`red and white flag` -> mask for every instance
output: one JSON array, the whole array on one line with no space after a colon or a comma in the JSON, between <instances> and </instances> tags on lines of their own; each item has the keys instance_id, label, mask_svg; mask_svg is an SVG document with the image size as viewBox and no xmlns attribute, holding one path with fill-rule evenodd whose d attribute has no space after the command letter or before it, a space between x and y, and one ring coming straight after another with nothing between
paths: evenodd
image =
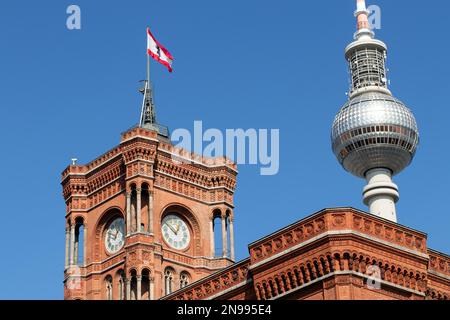
<instances>
[{"instance_id":1,"label":"red and white flag","mask_svg":"<svg viewBox=\"0 0 450 320\"><path fill-rule=\"evenodd\" d=\"M174 59L167 49L160 44L155 38L152 34L149 28L147 28L147 51L149 55L157 61L162 64L168 68L169 72L172 72L172 63Z\"/></svg>"}]
</instances>

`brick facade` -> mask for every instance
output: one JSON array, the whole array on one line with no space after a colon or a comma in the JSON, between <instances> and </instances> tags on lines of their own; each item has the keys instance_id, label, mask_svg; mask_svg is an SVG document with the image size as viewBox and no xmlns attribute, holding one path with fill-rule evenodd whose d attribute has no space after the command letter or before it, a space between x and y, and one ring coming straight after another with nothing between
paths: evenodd
<instances>
[{"instance_id":1,"label":"brick facade","mask_svg":"<svg viewBox=\"0 0 450 320\"><path fill-rule=\"evenodd\" d=\"M326 209L301 220L249 245L249 258L234 264L233 217L233 197L236 184L237 166L222 158L206 159L176 148L165 138L152 131L140 128L134 128L122 134L120 145L86 165L71 165L62 174L63 193L66 203L66 257L64 299L168 299L178 300L223 299L253 300L284 299L346 300L359 299L448 299L450 295L450 257L427 248L427 234L352 208ZM178 215L188 226L191 236L190 245L184 250L175 250L162 238L161 223L167 213ZM126 234L123 247L116 253L110 255L104 246L106 227L116 218L123 218L126 224ZM218 218L222 222L222 253L217 257L214 241L213 221Z\"/></svg>"},{"instance_id":2,"label":"brick facade","mask_svg":"<svg viewBox=\"0 0 450 320\"><path fill-rule=\"evenodd\" d=\"M232 240L233 202L237 171L236 166L223 158L206 159L176 148L165 138L152 131L137 127L123 133L120 144L97 159L86 165L71 165L62 174L63 195L66 203L66 253L64 299L156 299L165 294L164 272L169 267L172 273L170 281L172 290L180 288L181 274L184 274L188 283L205 277L233 263L234 257L234 245L218 258L214 251L213 219L220 218ZM167 213L176 214L187 224L191 237L190 245L184 250L174 250L162 239L161 222ZM125 220L127 231L124 247L116 254L108 254L104 243L106 227L117 217ZM132 218L128 220L128 205ZM136 294L140 286L142 294ZM132 231L128 234L129 226Z\"/></svg>"},{"instance_id":3,"label":"brick facade","mask_svg":"<svg viewBox=\"0 0 450 320\"><path fill-rule=\"evenodd\" d=\"M249 245L250 257L170 295L163 298L174 300L221 299L259 300L280 299L301 300L305 299L324 300L387 299L415 300L430 299L448 299L450 295L450 257L427 248L427 238L426 234L352 208L338 208L323 210Z\"/></svg>"}]
</instances>

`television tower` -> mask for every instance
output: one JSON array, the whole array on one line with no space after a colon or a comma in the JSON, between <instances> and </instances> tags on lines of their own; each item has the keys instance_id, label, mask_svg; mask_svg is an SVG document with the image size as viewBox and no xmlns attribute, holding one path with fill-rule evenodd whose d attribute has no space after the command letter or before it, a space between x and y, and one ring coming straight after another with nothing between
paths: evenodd
<instances>
[{"instance_id":1,"label":"television tower","mask_svg":"<svg viewBox=\"0 0 450 320\"><path fill-rule=\"evenodd\" d=\"M386 64L387 52L387 46L382 41L375 39L369 23L369 13L366 7L365 0L357 0L357 7L355 14L357 21L357 31L354 36L354 40L345 48L345 57L349 64L351 79L351 83L348 100L336 116L332 128L332 149L338 160L344 169L359 177L367 180L367 184L363 190L363 201L369 208L370 213L392 221L397 222L395 203L400 199L397 185L393 183L392 177L400 172L410 164L415 154L419 141L419 134L415 118L411 111L400 101L394 97L388 87Z\"/></svg>"}]
</instances>

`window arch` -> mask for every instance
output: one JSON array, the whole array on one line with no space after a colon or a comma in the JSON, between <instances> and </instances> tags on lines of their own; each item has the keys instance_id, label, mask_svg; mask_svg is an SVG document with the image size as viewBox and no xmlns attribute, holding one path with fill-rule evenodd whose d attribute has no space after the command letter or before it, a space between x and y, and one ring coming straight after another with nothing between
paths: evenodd
<instances>
[{"instance_id":1,"label":"window arch","mask_svg":"<svg viewBox=\"0 0 450 320\"><path fill-rule=\"evenodd\" d=\"M73 259L73 264L76 265L84 265L85 263L84 259L85 253L85 231L84 220L82 217L78 217L75 219L74 228L74 239L72 239L72 246L71 250L73 251L72 255Z\"/></svg>"},{"instance_id":2,"label":"window arch","mask_svg":"<svg viewBox=\"0 0 450 320\"><path fill-rule=\"evenodd\" d=\"M137 203L137 197L138 189L136 185L132 183L131 188L131 206L130 211L131 217L130 226L131 233L138 232L137 219L138 212Z\"/></svg>"},{"instance_id":3,"label":"window arch","mask_svg":"<svg viewBox=\"0 0 450 320\"><path fill-rule=\"evenodd\" d=\"M235 246L234 245L233 230L229 228L232 223L231 212L229 209L222 213L221 209L215 209L212 213L212 236L210 241L212 242L211 249L213 257L218 258L229 258L234 259L234 249L231 248Z\"/></svg>"},{"instance_id":4,"label":"window arch","mask_svg":"<svg viewBox=\"0 0 450 320\"><path fill-rule=\"evenodd\" d=\"M142 274L141 283L141 300L150 300L151 296L150 291L150 283L151 273L149 269L145 268L144 268L141 273Z\"/></svg>"},{"instance_id":5,"label":"window arch","mask_svg":"<svg viewBox=\"0 0 450 320\"><path fill-rule=\"evenodd\" d=\"M139 299L137 297L138 292L137 291L137 271L133 269L130 273L131 278L130 279L130 300L135 300Z\"/></svg>"},{"instance_id":6,"label":"window arch","mask_svg":"<svg viewBox=\"0 0 450 320\"><path fill-rule=\"evenodd\" d=\"M125 274L123 270L119 270L117 274L117 282L118 286L117 290L118 294L118 299L121 300L125 300L126 292L125 278Z\"/></svg>"},{"instance_id":7,"label":"window arch","mask_svg":"<svg viewBox=\"0 0 450 320\"><path fill-rule=\"evenodd\" d=\"M105 279L105 296L106 300L113 300L113 289L112 278L109 274Z\"/></svg>"},{"instance_id":8,"label":"window arch","mask_svg":"<svg viewBox=\"0 0 450 320\"><path fill-rule=\"evenodd\" d=\"M154 223L153 222L153 208L149 208L151 207L150 199L151 195L150 189L151 191L151 189L148 183L142 183L141 190L141 222L140 231L143 232L152 232L153 228L154 227L149 225Z\"/></svg>"},{"instance_id":9,"label":"window arch","mask_svg":"<svg viewBox=\"0 0 450 320\"><path fill-rule=\"evenodd\" d=\"M184 271L180 274L180 289L181 289L189 285L190 283L190 276L188 272Z\"/></svg>"},{"instance_id":10,"label":"window arch","mask_svg":"<svg viewBox=\"0 0 450 320\"><path fill-rule=\"evenodd\" d=\"M165 294L167 295L173 292L173 282L175 273L173 269L169 267L165 269L164 276L164 280Z\"/></svg>"}]
</instances>

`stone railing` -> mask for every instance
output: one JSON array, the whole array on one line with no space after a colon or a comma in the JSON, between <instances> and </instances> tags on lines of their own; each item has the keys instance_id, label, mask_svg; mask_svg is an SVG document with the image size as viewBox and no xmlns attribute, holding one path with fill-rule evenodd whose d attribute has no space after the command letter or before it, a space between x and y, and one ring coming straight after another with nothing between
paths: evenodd
<instances>
[{"instance_id":1,"label":"stone railing","mask_svg":"<svg viewBox=\"0 0 450 320\"><path fill-rule=\"evenodd\" d=\"M206 167L227 167L237 172L237 165L229 159L225 157L208 158L185 150L174 146L169 142L159 141L159 149L167 152L171 154L171 156L179 157L185 160L204 165ZM69 174L84 174L106 162L121 153L123 148L119 145L99 157L86 165L69 165L62 173L62 182ZM136 127L128 131L122 133L121 143L133 138L134 137L143 137L151 139L158 140L158 134L154 131L147 130L139 127Z\"/></svg>"},{"instance_id":2,"label":"stone railing","mask_svg":"<svg viewBox=\"0 0 450 320\"><path fill-rule=\"evenodd\" d=\"M284 251L328 232L349 230L355 232L367 235L374 238L392 243L425 254L427 253L426 238L426 234L413 230L389 221L352 208L342 208L340 209L329 209L323 210L251 244L249 247L252 264L259 262Z\"/></svg>"},{"instance_id":3,"label":"stone railing","mask_svg":"<svg viewBox=\"0 0 450 320\"><path fill-rule=\"evenodd\" d=\"M63 182L65 178L70 175L81 174L79 175L85 174L95 168L101 165L120 154L121 152L121 147L117 147L113 149L102 155L98 158L94 160L86 165L71 165L66 168L62 173L62 180Z\"/></svg>"},{"instance_id":4,"label":"stone railing","mask_svg":"<svg viewBox=\"0 0 450 320\"><path fill-rule=\"evenodd\" d=\"M85 165L71 165L66 168L62 173L62 180L64 180L68 175L73 174L85 174L95 168L99 166L120 154L122 152L122 148L120 145L108 151L89 163ZM135 136L142 136L150 138L157 139L157 133L152 131L147 130L140 128L135 128L122 134L121 142L126 141L126 140Z\"/></svg>"},{"instance_id":5,"label":"stone railing","mask_svg":"<svg viewBox=\"0 0 450 320\"><path fill-rule=\"evenodd\" d=\"M134 127L130 129L123 133L122 132L122 137L121 142L123 142L137 136L145 137L151 139L157 140L158 138L158 134L156 131L150 130L145 129L140 127L134 126Z\"/></svg>"},{"instance_id":6,"label":"stone railing","mask_svg":"<svg viewBox=\"0 0 450 320\"><path fill-rule=\"evenodd\" d=\"M201 164L207 167L212 167L225 166L230 168L236 171L237 169L237 165L229 159L225 157L214 157L216 158L205 157L178 147L176 147L169 143L160 142L159 149L166 152L170 153L172 157L179 157L180 161L184 161L191 162L194 164Z\"/></svg>"},{"instance_id":7,"label":"stone railing","mask_svg":"<svg viewBox=\"0 0 450 320\"><path fill-rule=\"evenodd\" d=\"M178 156L183 160L187 160L193 163L203 164L208 167L222 166L226 166L236 171L238 166L230 160L225 157L219 157L213 158L203 157L195 153L187 151L187 150L173 146L169 141L167 142L159 140L159 149L167 152L174 156ZM122 142L132 138L136 136L140 136L152 139L158 139L158 136L156 132L141 128L135 127L122 134Z\"/></svg>"},{"instance_id":8,"label":"stone railing","mask_svg":"<svg viewBox=\"0 0 450 320\"><path fill-rule=\"evenodd\" d=\"M82 265L75 265L69 266L64 272L64 277L73 276L79 276L84 277L90 274L98 272L120 264L121 262L125 262L125 252L117 255L110 257L100 262L91 262L84 266Z\"/></svg>"},{"instance_id":9,"label":"stone railing","mask_svg":"<svg viewBox=\"0 0 450 320\"><path fill-rule=\"evenodd\" d=\"M217 294L223 293L228 289L240 284L243 284L247 281L250 259L246 259L223 270L213 274L190 285L167 296L162 298L162 300L204 300Z\"/></svg>"},{"instance_id":10,"label":"stone railing","mask_svg":"<svg viewBox=\"0 0 450 320\"><path fill-rule=\"evenodd\" d=\"M215 258L197 257L193 257L189 255L183 254L179 252L175 252L167 250L164 250L162 253L163 258L167 261L174 261L181 264L185 264L197 268L216 269L216 270L225 268L234 263L233 261L227 258Z\"/></svg>"}]
</instances>

